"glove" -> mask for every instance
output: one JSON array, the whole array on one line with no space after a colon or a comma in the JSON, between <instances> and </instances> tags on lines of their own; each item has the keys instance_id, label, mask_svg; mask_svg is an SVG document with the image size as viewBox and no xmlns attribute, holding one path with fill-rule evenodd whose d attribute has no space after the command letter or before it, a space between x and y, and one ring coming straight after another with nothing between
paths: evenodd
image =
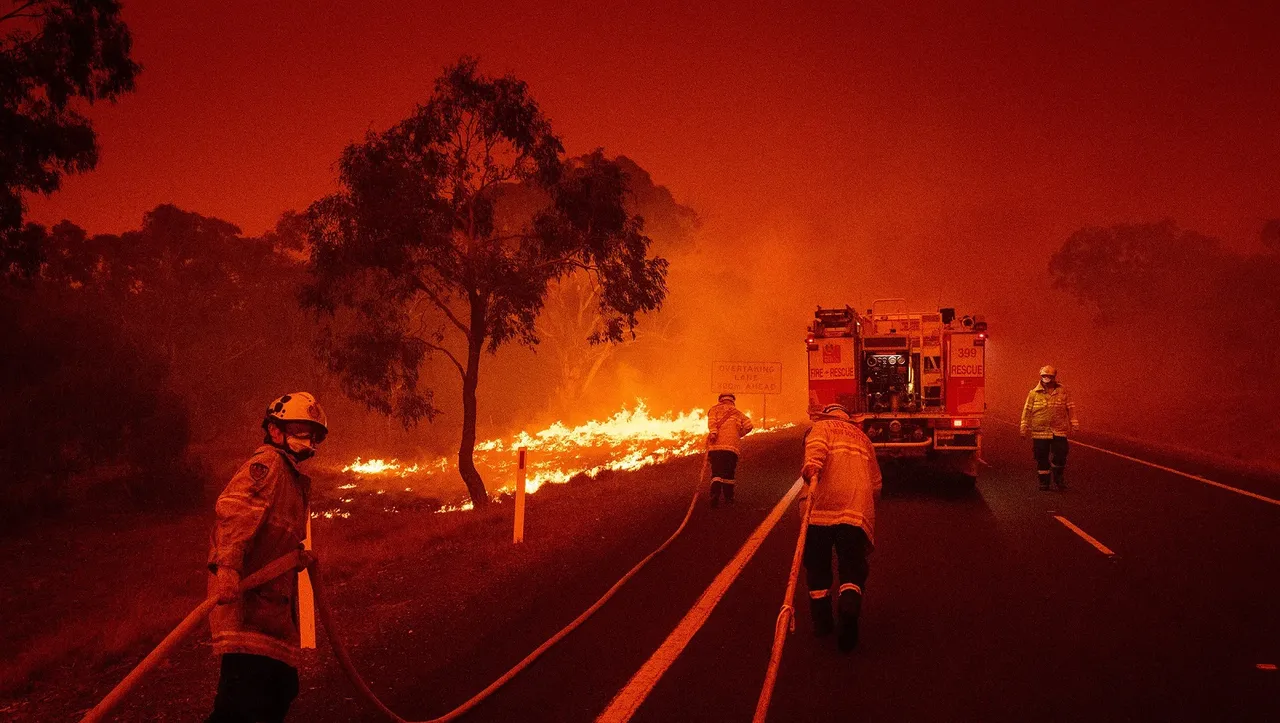
<instances>
[{"instance_id":1,"label":"glove","mask_svg":"<svg viewBox=\"0 0 1280 723\"><path fill-rule=\"evenodd\" d=\"M1019 432L1021 438L1026 438L1028 434L1028 427L1024 426L1021 426Z\"/></svg>"},{"instance_id":2,"label":"glove","mask_svg":"<svg viewBox=\"0 0 1280 723\"><path fill-rule=\"evenodd\" d=\"M711 445L716 443L718 437L716 432L710 432L707 436L707 444Z\"/></svg>"},{"instance_id":3,"label":"glove","mask_svg":"<svg viewBox=\"0 0 1280 723\"><path fill-rule=\"evenodd\" d=\"M1078 432L1080 429L1080 422L1073 421L1071 424L1071 428L1072 432Z\"/></svg>"},{"instance_id":4,"label":"glove","mask_svg":"<svg viewBox=\"0 0 1280 723\"><path fill-rule=\"evenodd\" d=\"M820 469L816 464L809 463L803 466L801 472L801 476L806 484L810 483L819 473Z\"/></svg>"},{"instance_id":5,"label":"glove","mask_svg":"<svg viewBox=\"0 0 1280 723\"><path fill-rule=\"evenodd\" d=\"M298 555L298 564L296 568L296 572L301 572L305 570L317 559L311 550L300 549Z\"/></svg>"},{"instance_id":6,"label":"glove","mask_svg":"<svg viewBox=\"0 0 1280 723\"><path fill-rule=\"evenodd\" d=\"M218 604L223 605L233 603L239 599L241 594L239 588L241 578L238 572L228 567L218 566L214 583L214 594L217 598Z\"/></svg>"}]
</instances>

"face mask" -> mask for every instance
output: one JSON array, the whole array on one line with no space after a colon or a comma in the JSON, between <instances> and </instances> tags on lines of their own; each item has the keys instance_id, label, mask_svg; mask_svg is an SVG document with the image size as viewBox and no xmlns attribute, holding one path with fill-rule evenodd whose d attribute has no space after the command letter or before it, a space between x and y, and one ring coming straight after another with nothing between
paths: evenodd
<instances>
[{"instance_id":1,"label":"face mask","mask_svg":"<svg viewBox=\"0 0 1280 723\"><path fill-rule=\"evenodd\" d=\"M294 436L288 436L286 439L286 446L289 452L299 461L303 461L315 455L317 449L313 439Z\"/></svg>"}]
</instances>

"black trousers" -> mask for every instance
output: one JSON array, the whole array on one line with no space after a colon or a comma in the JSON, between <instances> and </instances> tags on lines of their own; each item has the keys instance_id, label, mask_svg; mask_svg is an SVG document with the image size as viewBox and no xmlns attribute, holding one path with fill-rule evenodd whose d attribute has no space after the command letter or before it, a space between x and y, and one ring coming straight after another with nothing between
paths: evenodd
<instances>
[{"instance_id":1,"label":"black trousers","mask_svg":"<svg viewBox=\"0 0 1280 723\"><path fill-rule=\"evenodd\" d=\"M283 721L300 688L297 670L286 663L264 656L241 653L227 653L222 656L220 676L213 711L205 723L279 723Z\"/></svg>"},{"instance_id":2,"label":"black trousers","mask_svg":"<svg viewBox=\"0 0 1280 723\"><path fill-rule=\"evenodd\" d=\"M731 503L734 499L736 466L739 456L734 452L726 450L710 450L708 456L712 478L710 492L713 500L718 498L722 492L726 500Z\"/></svg>"},{"instance_id":3,"label":"black trousers","mask_svg":"<svg viewBox=\"0 0 1280 723\"><path fill-rule=\"evenodd\" d=\"M1069 447L1068 437L1062 436L1055 436L1051 439L1033 439L1033 453L1037 463L1038 471L1043 474L1049 473L1052 467L1060 469L1065 468Z\"/></svg>"},{"instance_id":4,"label":"black trousers","mask_svg":"<svg viewBox=\"0 0 1280 723\"><path fill-rule=\"evenodd\" d=\"M831 555L835 551L840 582L842 586L849 584L856 585L859 591L864 589L869 572L868 554L871 546L862 528L847 524L839 524L830 526L810 525L807 531L803 559L810 596L822 597L832 587L833 579Z\"/></svg>"},{"instance_id":5,"label":"black trousers","mask_svg":"<svg viewBox=\"0 0 1280 723\"><path fill-rule=\"evenodd\" d=\"M708 454L712 477L731 483L734 481L738 456L735 452L727 450L710 450Z\"/></svg>"}]
</instances>

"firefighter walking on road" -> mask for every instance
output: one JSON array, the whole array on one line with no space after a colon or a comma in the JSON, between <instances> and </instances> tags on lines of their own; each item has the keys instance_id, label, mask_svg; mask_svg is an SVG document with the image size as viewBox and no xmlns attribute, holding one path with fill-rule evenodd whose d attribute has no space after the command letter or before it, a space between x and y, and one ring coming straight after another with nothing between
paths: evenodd
<instances>
[{"instance_id":1,"label":"firefighter walking on road","mask_svg":"<svg viewBox=\"0 0 1280 723\"><path fill-rule=\"evenodd\" d=\"M710 491L710 503L713 508L718 507L722 493L727 506L735 503L736 468L740 453L740 439L753 430L752 421L736 407L736 396L731 393L721 393L718 399L718 403L708 411L708 459L712 477Z\"/></svg>"},{"instance_id":2,"label":"firefighter walking on road","mask_svg":"<svg viewBox=\"0 0 1280 723\"><path fill-rule=\"evenodd\" d=\"M1074 403L1066 387L1057 382L1057 372L1055 366L1047 365L1040 369L1040 382L1028 394L1021 417L1020 434L1024 437L1031 435L1033 442L1033 453L1036 460L1039 490L1050 491L1050 480L1061 490L1066 490L1065 467L1069 448L1068 435L1078 431L1080 426L1076 414Z\"/></svg>"},{"instance_id":3,"label":"firefighter walking on road","mask_svg":"<svg viewBox=\"0 0 1280 723\"><path fill-rule=\"evenodd\" d=\"M297 606L297 575L286 574L242 595L238 589L241 580L274 560L300 548L306 536L309 508L310 478L299 471L299 464L312 456L328 432L326 416L311 394L300 392L280 397L269 406L262 422L265 443L239 468L217 500L208 562L210 595L218 598L219 605L209 614L214 653L221 656L220 675L213 711L206 723L250 723L283 721L298 691L298 666L301 653Z\"/></svg>"},{"instance_id":4,"label":"firefighter walking on road","mask_svg":"<svg viewBox=\"0 0 1280 723\"><path fill-rule=\"evenodd\" d=\"M858 626L864 589L869 572L868 557L873 549L875 513L875 504L882 488L882 479L873 444L860 427L850 421L848 411L840 403L826 406L807 435L801 475L810 496L810 520L803 555L815 635L829 635L834 628L831 592L833 585L832 554L835 550L839 575L838 602L839 618L838 647L845 653L857 646L859 634Z\"/></svg>"}]
</instances>

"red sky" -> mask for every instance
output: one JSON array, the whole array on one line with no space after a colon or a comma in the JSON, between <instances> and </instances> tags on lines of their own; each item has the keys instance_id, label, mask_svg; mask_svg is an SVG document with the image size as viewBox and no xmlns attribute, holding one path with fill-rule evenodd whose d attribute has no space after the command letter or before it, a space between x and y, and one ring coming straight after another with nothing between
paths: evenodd
<instances>
[{"instance_id":1,"label":"red sky","mask_svg":"<svg viewBox=\"0 0 1280 723\"><path fill-rule=\"evenodd\" d=\"M331 187L332 163L345 143L405 116L443 66L464 53L477 54L489 72L511 71L527 80L573 153L599 145L631 156L716 224L737 231L778 224L833 225L865 238L1006 237L1001 246L1054 246L1077 225L1170 216L1191 227L1248 243L1267 216L1280 215L1280 108L1277 10L1247 10L1268 3L1170 2L985 3L843 2L791 7L761 3L661 3L391 2L183 2L125 0L125 11L144 70L138 92L114 106L93 109L103 150L97 171L68 181L59 195L32 203L35 220L69 218L97 232L136 227L142 212L164 201L232 220L249 232L262 231L285 209L301 208Z\"/></svg>"},{"instance_id":2,"label":"red sky","mask_svg":"<svg viewBox=\"0 0 1280 723\"><path fill-rule=\"evenodd\" d=\"M1046 293L1048 257L1077 227L1167 218L1250 250L1265 219L1280 216L1280 6L1263 2L976 2L850 1L817 4L745 2L377 2L124 0L143 71L137 93L91 112L100 134L102 159L94 173L70 178L58 195L32 202L32 218L48 223L66 217L97 233L135 228L146 210L165 202L238 223L248 234L262 232L286 209L301 209L333 187L333 163L344 145L406 116L442 69L463 54L479 55L486 73L512 72L527 81L572 154L595 148L632 157L705 218L705 243L755 283L745 293L707 287L709 297L750 298L755 303L717 316L705 342L722 358L790 358L814 304L864 304L879 296L906 296L980 312L1033 336L1042 319L1074 314L1077 326L1089 320L1068 298ZM1064 338L1024 352L1010 375L1087 346Z\"/></svg>"},{"instance_id":3,"label":"red sky","mask_svg":"<svg viewBox=\"0 0 1280 723\"><path fill-rule=\"evenodd\" d=\"M249 233L262 232L286 209L301 209L333 187L333 164L344 145L400 119L427 96L439 71L465 53L478 55L487 73L513 72L527 81L572 154L598 147L632 157L704 217L710 247L725 246L756 285L749 293L763 303L724 320L735 329L773 319L790 330L817 303L840 305L891 295L976 310L1011 321L1047 284L1046 263L1068 234L1082 226L1174 218L1184 226L1221 237L1239 249L1253 248L1264 219L1280 216L1280 50L1280 10L1239 2L988 2L833 2L821 4L602 2L307 2L300 0L193 2L125 0L143 72L137 93L92 112L101 136L102 162L94 173L71 178L54 198L32 203L36 221L71 219L94 232L136 228L144 211L164 202L233 221ZM752 338L782 336L770 328Z\"/></svg>"}]
</instances>

